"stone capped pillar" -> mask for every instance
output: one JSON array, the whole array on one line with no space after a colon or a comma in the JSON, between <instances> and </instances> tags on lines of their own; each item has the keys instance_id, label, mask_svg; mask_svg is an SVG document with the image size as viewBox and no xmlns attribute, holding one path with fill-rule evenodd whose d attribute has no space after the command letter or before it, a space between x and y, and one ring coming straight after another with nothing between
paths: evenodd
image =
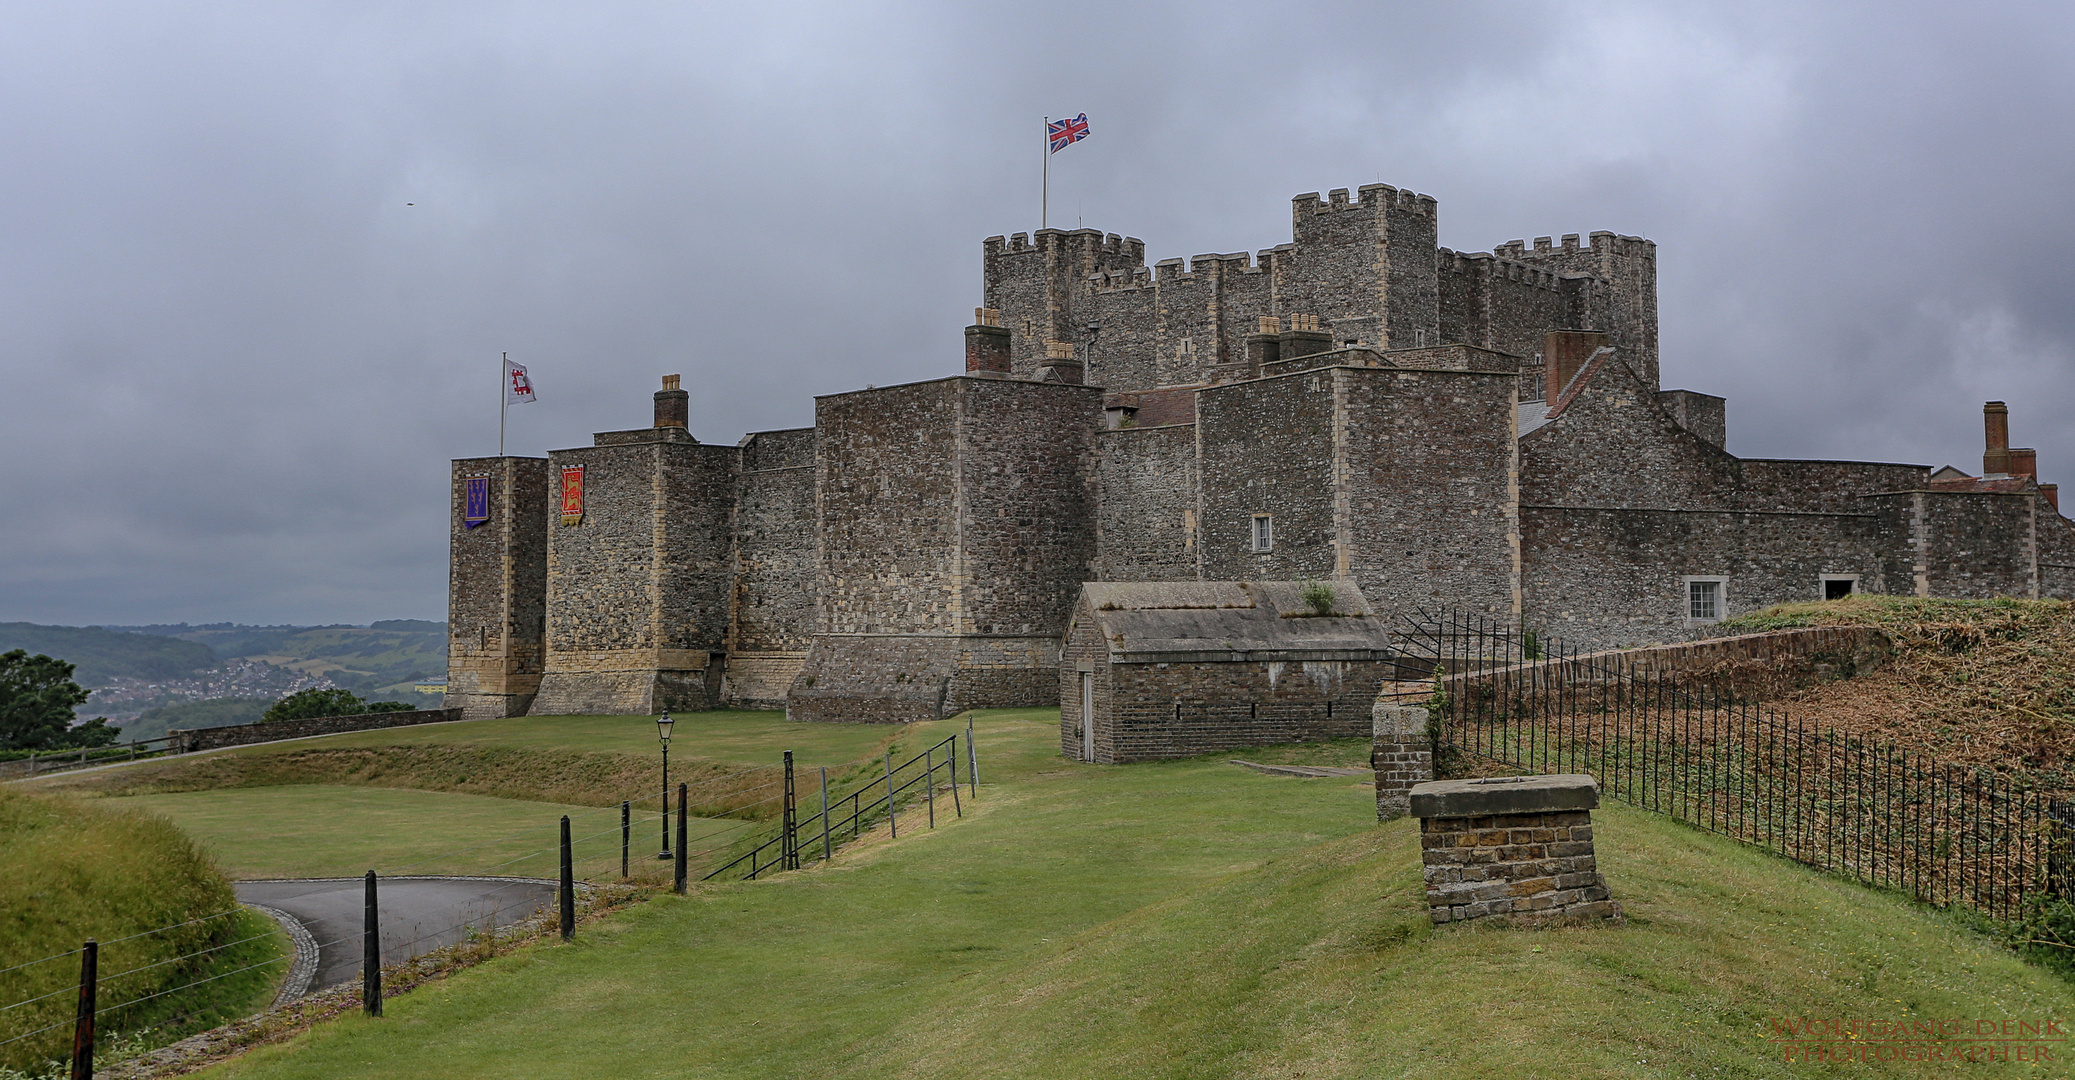
<instances>
[{"instance_id":1,"label":"stone capped pillar","mask_svg":"<svg viewBox=\"0 0 2075 1080\"><path fill-rule=\"evenodd\" d=\"M1535 924L1561 920L1620 919L1621 914L1596 866L1590 811L1598 806L1596 781L1586 774L1437 781L1416 785L1410 791L1410 812L1420 817L1424 878L1432 922L1438 924L1490 916L1506 916L1519 923Z\"/></svg>"},{"instance_id":2,"label":"stone capped pillar","mask_svg":"<svg viewBox=\"0 0 2075 1080\"><path fill-rule=\"evenodd\" d=\"M1373 729L1372 765L1374 769L1379 822L1406 816L1410 811L1410 794L1414 786L1433 781L1433 753L1428 731L1429 714L1425 706L1408 706L1380 700L1372 707Z\"/></svg>"}]
</instances>

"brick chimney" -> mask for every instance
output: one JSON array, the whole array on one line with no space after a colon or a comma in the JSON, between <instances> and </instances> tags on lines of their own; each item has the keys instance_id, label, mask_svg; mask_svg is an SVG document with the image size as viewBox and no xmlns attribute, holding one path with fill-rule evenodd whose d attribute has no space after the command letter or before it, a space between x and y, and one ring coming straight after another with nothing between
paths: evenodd
<instances>
[{"instance_id":1,"label":"brick chimney","mask_svg":"<svg viewBox=\"0 0 2075 1080\"><path fill-rule=\"evenodd\" d=\"M989 376L1005 376L1011 371L1009 331L1000 325L1000 313L998 309L975 308L975 323L966 329L966 373Z\"/></svg>"},{"instance_id":2,"label":"brick chimney","mask_svg":"<svg viewBox=\"0 0 2075 1080\"><path fill-rule=\"evenodd\" d=\"M2038 489L2041 496L2045 498L2052 508L2059 513L2058 484L2039 484Z\"/></svg>"},{"instance_id":3,"label":"brick chimney","mask_svg":"<svg viewBox=\"0 0 2075 1080\"><path fill-rule=\"evenodd\" d=\"M2010 460L2010 474L2015 477L2036 477L2036 450L2032 448L2013 448L2009 450Z\"/></svg>"},{"instance_id":4,"label":"brick chimney","mask_svg":"<svg viewBox=\"0 0 2075 1080\"><path fill-rule=\"evenodd\" d=\"M1315 315L1293 314L1289 316L1287 328L1278 335L1278 359L1287 360L1330 350L1334 347L1331 334L1320 330L1319 318Z\"/></svg>"},{"instance_id":5,"label":"brick chimney","mask_svg":"<svg viewBox=\"0 0 2075 1080\"><path fill-rule=\"evenodd\" d=\"M1983 474L1985 478L1996 478L2012 474L2012 457L2009 442L2007 405L2001 401L1991 401L1984 404L1985 448L1983 459Z\"/></svg>"},{"instance_id":6,"label":"brick chimney","mask_svg":"<svg viewBox=\"0 0 2075 1080\"><path fill-rule=\"evenodd\" d=\"M1598 349L1608 344L1607 334L1595 331L1549 331L1545 336L1543 352L1546 366L1544 398L1553 404L1578 372Z\"/></svg>"},{"instance_id":7,"label":"brick chimney","mask_svg":"<svg viewBox=\"0 0 2075 1080\"><path fill-rule=\"evenodd\" d=\"M662 388L655 396L655 416L654 427L659 428L671 427L688 429L688 393L679 388L680 376L673 374L662 376Z\"/></svg>"}]
</instances>

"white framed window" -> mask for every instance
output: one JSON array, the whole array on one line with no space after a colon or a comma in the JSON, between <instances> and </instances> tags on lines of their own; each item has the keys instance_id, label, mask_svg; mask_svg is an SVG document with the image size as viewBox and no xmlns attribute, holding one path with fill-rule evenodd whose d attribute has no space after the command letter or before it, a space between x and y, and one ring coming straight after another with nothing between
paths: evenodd
<instances>
[{"instance_id":1,"label":"white framed window","mask_svg":"<svg viewBox=\"0 0 2075 1080\"><path fill-rule=\"evenodd\" d=\"M1823 600L1835 600L1844 598L1858 592L1860 575L1856 574L1826 573L1821 575L1821 595Z\"/></svg>"},{"instance_id":2,"label":"white framed window","mask_svg":"<svg viewBox=\"0 0 2075 1080\"><path fill-rule=\"evenodd\" d=\"M1268 552L1273 550L1273 518L1271 514L1256 514L1252 517L1251 540L1251 550L1255 552Z\"/></svg>"},{"instance_id":3,"label":"white framed window","mask_svg":"<svg viewBox=\"0 0 2075 1080\"><path fill-rule=\"evenodd\" d=\"M1719 621L1727 615L1727 578L1718 576L1690 576L1683 579L1685 621L1688 626L1703 625Z\"/></svg>"}]
</instances>

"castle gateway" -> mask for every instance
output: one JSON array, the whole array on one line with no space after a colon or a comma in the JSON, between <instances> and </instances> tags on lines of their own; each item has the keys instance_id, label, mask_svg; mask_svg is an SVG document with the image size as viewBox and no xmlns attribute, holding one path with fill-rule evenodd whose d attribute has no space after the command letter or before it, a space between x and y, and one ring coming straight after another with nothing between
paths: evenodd
<instances>
[{"instance_id":1,"label":"castle gateway","mask_svg":"<svg viewBox=\"0 0 2075 1080\"><path fill-rule=\"evenodd\" d=\"M1462 254L1437 247L1433 198L1375 185L1294 200L1292 242L1261 252L1144 263L1143 242L1083 229L985 240L984 304L969 330L963 375L817 398L814 428L752 433L733 446L700 443L687 429L687 395L667 379L650 427L597 434L591 447L453 462L449 704L473 717L783 706L801 720L905 722L977 707L1048 706L1058 701L1062 639L1084 582L1352 581L1380 619L1419 605L1456 605L1509 614L1584 646L1671 641L1740 610L1855 591L1932 596L2075 597L2075 532L2025 449L2010 447L2004 406L1988 405L1983 476L1902 464L1744 459L1726 452L1722 398L1658 386L1655 244L1604 232Z\"/></svg>"}]
</instances>

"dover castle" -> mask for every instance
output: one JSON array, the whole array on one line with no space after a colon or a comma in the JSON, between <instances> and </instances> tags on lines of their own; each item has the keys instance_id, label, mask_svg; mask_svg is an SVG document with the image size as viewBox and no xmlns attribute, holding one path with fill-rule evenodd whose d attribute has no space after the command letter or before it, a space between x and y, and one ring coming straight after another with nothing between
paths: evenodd
<instances>
[{"instance_id":1,"label":"dover castle","mask_svg":"<svg viewBox=\"0 0 2075 1080\"><path fill-rule=\"evenodd\" d=\"M2075 531L2026 450L2010 448L2004 406L1988 404L1982 475L1904 464L1740 458L1726 451L1723 398L1659 386L1655 244L1611 233L1509 242L1485 254L1439 248L1433 198L1376 184L1294 199L1292 241L1264 251L1145 263L1142 241L1088 230L1047 230L984 241L984 305L967 331L964 370L940 379L818 397L813 428L752 433L733 445L702 442L687 428L687 394L666 377L650 426L596 434L593 444L547 454L453 461L449 703L473 716L653 712L665 707L785 707L802 720L893 721L1059 701L1063 633L1085 582L1352 581L1378 614L1447 604L1506 614L1579 643L1619 645L1683 638L1718 618L1773 603L1863 592L1960 597L2075 597Z\"/></svg>"}]
</instances>

